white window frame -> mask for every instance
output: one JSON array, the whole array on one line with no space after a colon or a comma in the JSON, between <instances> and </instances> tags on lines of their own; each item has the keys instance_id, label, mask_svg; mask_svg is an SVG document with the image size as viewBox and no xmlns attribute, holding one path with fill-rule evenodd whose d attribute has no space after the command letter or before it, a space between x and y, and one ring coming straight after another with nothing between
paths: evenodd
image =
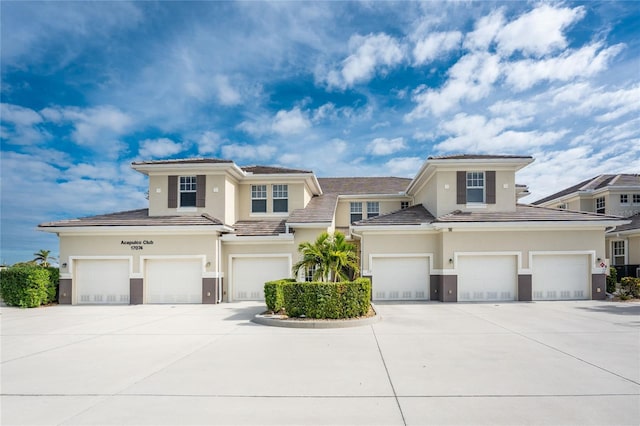
<instances>
[{"instance_id":1,"label":"white window frame","mask_svg":"<svg viewBox=\"0 0 640 426\"><path fill-rule=\"evenodd\" d=\"M401 207L401 209L405 209L409 207L409 201L401 201L400 209Z\"/></svg>"},{"instance_id":2,"label":"white window frame","mask_svg":"<svg viewBox=\"0 0 640 426\"><path fill-rule=\"evenodd\" d=\"M287 213L289 208L288 203L288 184L272 184L272 205L274 213ZM285 199L286 203L286 209L282 210L280 208L276 209L276 201L280 201Z\"/></svg>"},{"instance_id":3,"label":"white window frame","mask_svg":"<svg viewBox=\"0 0 640 426\"><path fill-rule=\"evenodd\" d=\"M350 223L352 223L358 220L362 220L363 216L363 209L362 202L350 202ZM360 215L360 219L354 220L353 219L353 214Z\"/></svg>"},{"instance_id":4,"label":"white window frame","mask_svg":"<svg viewBox=\"0 0 640 426\"><path fill-rule=\"evenodd\" d=\"M619 195L620 199L620 204L623 205L628 205L629 203L629 198L628 194L621 194Z\"/></svg>"},{"instance_id":5,"label":"white window frame","mask_svg":"<svg viewBox=\"0 0 640 426\"><path fill-rule=\"evenodd\" d=\"M179 208L195 208L197 204L196 198L197 188L197 176L179 176L178 183L178 198ZM193 204L183 205L182 194L193 194Z\"/></svg>"},{"instance_id":6,"label":"white window frame","mask_svg":"<svg viewBox=\"0 0 640 426\"><path fill-rule=\"evenodd\" d=\"M305 282L313 282L313 276L317 268L316 264L311 266L303 268L303 277Z\"/></svg>"},{"instance_id":7,"label":"white window frame","mask_svg":"<svg viewBox=\"0 0 640 426\"><path fill-rule=\"evenodd\" d=\"M640 194L634 194L633 193L632 198L633 205L640 205Z\"/></svg>"},{"instance_id":8,"label":"white window frame","mask_svg":"<svg viewBox=\"0 0 640 426\"><path fill-rule=\"evenodd\" d=\"M380 215L380 203L377 201L367 201L367 218L376 217Z\"/></svg>"},{"instance_id":9,"label":"white window frame","mask_svg":"<svg viewBox=\"0 0 640 426\"><path fill-rule=\"evenodd\" d=\"M474 171L468 171L466 174L466 196L467 204L484 204L486 199L486 177L484 172ZM482 189L482 196L480 201L470 201L469 190L478 191L476 190Z\"/></svg>"},{"instance_id":10,"label":"white window frame","mask_svg":"<svg viewBox=\"0 0 640 426\"><path fill-rule=\"evenodd\" d=\"M612 240L611 243L611 261L614 266L627 265L627 245L625 240ZM617 263L615 259L620 257L622 257L623 263ZM621 253L618 251L621 250Z\"/></svg>"},{"instance_id":11,"label":"white window frame","mask_svg":"<svg viewBox=\"0 0 640 426\"><path fill-rule=\"evenodd\" d=\"M561 203L556 207L559 209L566 210L568 208L567 203Z\"/></svg>"},{"instance_id":12,"label":"white window frame","mask_svg":"<svg viewBox=\"0 0 640 426\"><path fill-rule=\"evenodd\" d=\"M604 196L602 197L597 197L595 200L595 212L597 213L604 214L606 211L606 200Z\"/></svg>"},{"instance_id":13,"label":"white window frame","mask_svg":"<svg viewBox=\"0 0 640 426\"><path fill-rule=\"evenodd\" d=\"M267 213L267 185L257 184L259 185L251 185L251 213ZM254 211L254 201L261 201L264 200L264 211Z\"/></svg>"}]
</instances>

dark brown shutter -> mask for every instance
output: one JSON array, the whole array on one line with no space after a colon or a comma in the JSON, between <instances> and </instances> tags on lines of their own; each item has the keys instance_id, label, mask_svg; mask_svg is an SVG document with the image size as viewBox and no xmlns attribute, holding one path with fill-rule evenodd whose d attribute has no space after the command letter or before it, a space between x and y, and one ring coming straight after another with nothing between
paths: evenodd
<instances>
[{"instance_id":1,"label":"dark brown shutter","mask_svg":"<svg viewBox=\"0 0 640 426\"><path fill-rule=\"evenodd\" d=\"M173 175L168 176L168 208L177 208L177 199L178 185L178 181L177 176Z\"/></svg>"},{"instance_id":2,"label":"dark brown shutter","mask_svg":"<svg viewBox=\"0 0 640 426\"><path fill-rule=\"evenodd\" d=\"M456 187L457 195L457 204L466 204L466 171L457 171L457 183Z\"/></svg>"},{"instance_id":3,"label":"dark brown shutter","mask_svg":"<svg viewBox=\"0 0 640 426\"><path fill-rule=\"evenodd\" d=\"M496 204L496 171L485 171L486 181L486 204Z\"/></svg>"},{"instance_id":4,"label":"dark brown shutter","mask_svg":"<svg viewBox=\"0 0 640 426\"><path fill-rule=\"evenodd\" d=\"M205 207L206 187L206 175L197 175L196 180L196 207Z\"/></svg>"}]
</instances>

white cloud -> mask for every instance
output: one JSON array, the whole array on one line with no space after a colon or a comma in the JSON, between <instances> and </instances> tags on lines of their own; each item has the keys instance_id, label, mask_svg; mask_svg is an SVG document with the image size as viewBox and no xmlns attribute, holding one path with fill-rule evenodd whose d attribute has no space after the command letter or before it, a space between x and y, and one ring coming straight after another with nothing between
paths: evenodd
<instances>
[{"instance_id":1,"label":"white cloud","mask_svg":"<svg viewBox=\"0 0 640 426\"><path fill-rule=\"evenodd\" d=\"M132 118L117 108L112 106L98 106L91 108L83 109L75 107L52 107L46 108L41 111L42 116L51 121L57 123L61 123L70 122L74 127L71 136L74 141L80 145L94 146L102 144L105 139L111 139L126 132L131 129L134 122Z\"/></svg>"},{"instance_id":2,"label":"white cloud","mask_svg":"<svg viewBox=\"0 0 640 426\"><path fill-rule=\"evenodd\" d=\"M366 36L354 35L349 39L349 49L351 53L342 63L340 69L335 69L328 72L326 79L329 87L336 87L344 89L362 83L369 81L378 72L384 73L386 68L392 67L400 63L404 58L404 54L400 43L392 37L383 33L371 34Z\"/></svg>"},{"instance_id":3,"label":"white cloud","mask_svg":"<svg viewBox=\"0 0 640 426\"><path fill-rule=\"evenodd\" d=\"M475 23L474 31L466 34L463 46L470 50L487 50L504 24L504 17L502 9L499 9L492 12L488 15L481 18Z\"/></svg>"},{"instance_id":4,"label":"white cloud","mask_svg":"<svg viewBox=\"0 0 640 426\"><path fill-rule=\"evenodd\" d=\"M563 49L568 45L563 32L570 25L584 17L586 11L582 6L574 8L556 8L545 3L535 9L522 15L515 20L505 25L495 37L498 44L498 51L503 55L508 56L517 51L521 51L525 55L540 57L557 50Z\"/></svg>"},{"instance_id":5,"label":"white cloud","mask_svg":"<svg viewBox=\"0 0 640 426\"><path fill-rule=\"evenodd\" d=\"M624 46L620 44L602 48L602 43L595 43L583 47L575 51L568 50L555 57L539 60L526 59L505 64L506 82L517 91L526 90L543 81L569 81L578 77L588 77L607 69L611 59L620 53Z\"/></svg>"},{"instance_id":6,"label":"white cloud","mask_svg":"<svg viewBox=\"0 0 640 426\"><path fill-rule=\"evenodd\" d=\"M392 139L382 138L376 138L369 143L367 147L367 152L373 155L378 156L390 155L399 151L406 149L407 147L402 137Z\"/></svg>"},{"instance_id":7,"label":"white cloud","mask_svg":"<svg viewBox=\"0 0 640 426\"><path fill-rule=\"evenodd\" d=\"M258 160L261 162L269 162L277 151L276 147L267 145L258 145L236 144L230 144L222 146L221 151L223 155L223 158L230 159L235 161L252 160Z\"/></svg>"},{"instance_id":8,"label":"white cloud","mask_svg":"<svg viewBox=\"0 0 640 426\"><path fill-rule=\"evenodd\" d=\"M43 122L42 116L34 110L17 105L2 103L0 106L0 116L2 119L2 124L0 127L0 138L12 144L25 145L38 144L52 137L48 132L39 127Z\"/></svg>"},{"instance_id":9,"label":"white cloud","mask_svg":"<svg viewBox=\"0 0 640 426\"><path fill-rule=\"evenodd\" d=\"M223 105L230 106L239 104L242 100L240 94L232 87L228 77L223 75L219 75L214 78L214 83L217 94L218 101Z\"/></svg>"},{"instance_id":10,"label":"white cloud","mask_svg":"<svg viewBox=\"0 0 640 426\"><path fill-rule=\"evenodd\" d=\"M517 127L516 123L504 118L499 117L488 120L484 116L476 115L470 115L459 113L451 120L441 124L441 128L445 133L453 135L435 146L437 150L447 152L495 153L518 153L527 152L532 148L554 144L567 134L567 131L561 130L543 132L538 130L520 131L512 130L511 127Z\"/></svg>"},{"instance_id":11,"label":"white cloud","mask_svg":"<svg viewBox=\"0 0 640 426\"><path fill-rule=\"evenodd\" d=\"M399 157L391 159L385 163L384 167L387 172L395 176L402 176L413 177L418 170L422 165L426 158L416 157Z\"/></svg>"},{"instance_id":12,"label":"white cloud","mask_svg":"<svg viewBox=\"0 0 640 426\"><path fill-rule=\"evenodd\" d=\"M640 111L640 84L636 84L628 88L609 91L603 88L594 88L587 82L567 85L556 90L552 97L552 104L563 108L574 114L585 116L593 115L597 121L602 122L612 121L631 113Z\"/></svg>"},{"instance_id":13,"label":"white cloud","mask_svg":"<svg viewBox=\"0 0 640 426\"><path fill-rule=\"evenodd\" d=\"M459 47L462 39L462 34L458 31L452 31L450 32L439 32L430 34L425 38L417 42L414 48L413 53L416 65L420 65L431 62L436 59L441 55L446 53Z\"/></svg>"},{"instance_id":14,"label":"white cloud","mask_svg":"<svg viewBox=\"0 0 640 426\"><path fill-rule=\"evenodd\" d=\"M160 138L158 139L149 139L143 140L140 144L139 155L143 158L162 158L169 157L182 152L184 148L182 144L173 141L167 138Z\"/></svg>"},{"instance_id":15,"label":"white cloud","mask_svg":"<svg viewBox=\"0 0 640 426\"><path fill-rule=\"evenodd\" d=\"M205 131L198 137L196 141L198 148L198 154L214 154L218 149L222 142L220 136L216 133L212 131Z\"/></svg>"},{"instance_id":16,"label":"white cloud","mask_svg":"<svg viewBox=\"0 0 640 426\"><path fill-rule=\"evenodd\" d=\"M272 130L276 133L283 135L298 134L303 132L309 128L311 124L305 113L302 112L298 106L289 111L281 110L277 112L272 124Z\"/></svg>"},{"instance_id":17,"label":"white cloud","mask_svg":"<svg viewBox=\"0 0 640 426\"><path fill-rule=\"evenodd\" d=\"M462 100L477 101L487 96L490 92L493 84L499 77L501 70L501 65L498 57L485 52L476 52L465 55L454 65L449 70L449 79L441 89L437 90L422 86L415 90L412 99L418 105L404 118L410 121L423 117L431 113L439 115L457 107Z\"/></svg>"}]
</instances>

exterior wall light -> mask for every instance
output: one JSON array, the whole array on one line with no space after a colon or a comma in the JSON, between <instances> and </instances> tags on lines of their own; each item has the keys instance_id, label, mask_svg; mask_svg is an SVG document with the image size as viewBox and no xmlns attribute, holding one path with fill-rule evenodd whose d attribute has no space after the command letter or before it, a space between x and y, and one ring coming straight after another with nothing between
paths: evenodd
<instances>
[{"instance_id":1,"label":"exterior wall light","mask_svg":"<svg viewBox=\"0 0 640 426\"><path fill-rule=\"evenodd\" d=\"M449 258L449 263L452 264L453 264L453 259L451 258Z\"/></svg>"},{"instance_id":2,"label":"exterior wall light","mask_svg":"<svg viewBox=\"0 0 640 426\"><path fill-rule=\"evenodd\" d=\"M62 263L61 267L64 268L65 268L67 267L67 263L65 262L63 263Z\"/></svg>"}]
</instances>

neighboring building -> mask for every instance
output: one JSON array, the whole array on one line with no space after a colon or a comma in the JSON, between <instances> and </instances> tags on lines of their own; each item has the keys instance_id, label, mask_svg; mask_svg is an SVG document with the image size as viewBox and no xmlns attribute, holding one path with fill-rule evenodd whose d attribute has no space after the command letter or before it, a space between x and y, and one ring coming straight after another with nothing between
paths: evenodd
<instances>
[{"instance_id":1,"label":"neighboring building","mask_svg":"<svg viewBox=\"0 0 640 426\"><path fill-rule=\"evenodd\" d=\"M360 251L362 274L372 278L373 300L505 301L510 300L600 299L605 297L605 268L600 266L605 256L604 229L628 223L615 217L517 204L517 198L527 194L527 188L515 183L515 172L533 161L529 156L461 156L429 157L413 180L393 177L317 178L312 171L260 166L240 167L228 160L198 159L135 162L131 167L149 177L149 208L144 209L41 224L39 229L60 235L60 303L216 303L221 301L262 300L264 281L291 276L292 265L298 260L298 244L314 240L320 232L342 230Z\"/></svg>"},{"instance_id":2,"label":"neighboring building","mask_svg":"<svg viewBox=\"0 0 640 426\"><path fill-rule=\"evenodd\" d=\"M606 231L606 257L617 270L619 277L628 276L640 276L638 270L640 266L640 174L606 174L589 179L532 203L535 205L560 208L568 210L588 212L625 217L632 222Z\"/></svg>"}]
</instances>

